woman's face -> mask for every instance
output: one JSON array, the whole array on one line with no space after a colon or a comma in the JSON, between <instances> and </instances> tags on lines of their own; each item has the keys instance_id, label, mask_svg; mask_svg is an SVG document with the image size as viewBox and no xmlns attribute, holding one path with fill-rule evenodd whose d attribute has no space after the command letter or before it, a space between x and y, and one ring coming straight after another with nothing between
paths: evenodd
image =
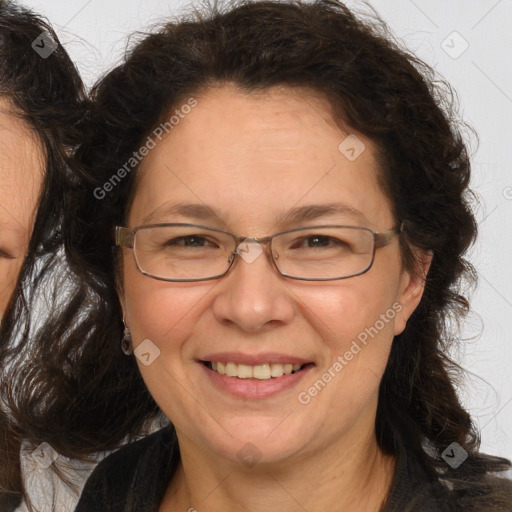
<instances>
[{"instance_id":1,"label":"woman's face","mask_svg":"<svg viewBox=\"0 0 512 512\"><path fill-rule=\"evenodd\" d=\"M321 282L292 280L280 276L264 253L251 262L240 257L227 276L211 281L182 283L158 281L138 273L131 249L123 249L123 310L135 347L145 340L144 355L137 362L152 396L177 429L181 444L188 442L214 457L237 461L255 456L266 462L290 460L331 448L340 440L373 433L379 386L394 335L399 334L422 296L422 281L402 269L397 236L389 245L377 250L373 266L367 273L343 280ZM310 93L283 88L252 96L223 85L197 97L197 105L175 125L169 135L150 150L140 169L135 197L128 219L129 228L150 223L193 223L225 229L245 237L262 237L296 227L335 224L367 227L380 233L396 226L389 203L378 184L374 145L358 133L359 143L337 127L329 116L327 103ZM205 365L203 361L309 364L296 374L264 380L222 376ZM294 208L337 203L346 208L309 220L283 222L285 214ZM218 214L209 218L169 213L171 207L179 203L203 204Z\"/></svg>"},{"instance_id":2,"label":"woman's face","mask_svg":"<svg viewBox=\"0 0 512 512\"><path fill-rule=\"evenodd\" d=\"M18 275L24 259L33 227L39 194L42 185L44 170L44 160L40 143L27 124L14 115L9 113L10 105L6 100L0 99L0 319L5 311L16 285Z\"/></svg>"}]
</instances>

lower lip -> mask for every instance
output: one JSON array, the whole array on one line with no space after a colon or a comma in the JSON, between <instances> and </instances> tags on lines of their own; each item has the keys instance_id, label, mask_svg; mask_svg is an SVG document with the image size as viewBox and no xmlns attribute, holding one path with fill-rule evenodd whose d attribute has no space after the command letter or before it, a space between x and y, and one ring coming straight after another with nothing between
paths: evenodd
<instances>
[{"instance_id":1,"label":"lower lip","mask_svg":"<svg viewBox=\"0 0 512 512\"><path fill-rule=\"evenodd\" d=\"M236 397L248 399L265 399L277 395L282 392L293 387L313 368L314 364L309 364L301 370L295 373L265 380L253 379L242 379L234 377L228 377L212 370L202 363L199 363L205 373L215 387Z\"/></svg>"}]
</instances>

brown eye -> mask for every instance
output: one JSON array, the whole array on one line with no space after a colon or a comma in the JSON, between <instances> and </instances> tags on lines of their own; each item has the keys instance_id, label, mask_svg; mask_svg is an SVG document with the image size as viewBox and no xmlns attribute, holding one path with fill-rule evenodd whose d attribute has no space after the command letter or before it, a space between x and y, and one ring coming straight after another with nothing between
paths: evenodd
<instances>
[{"instance_id":1,"label":"brown eye","mask_svg":"<svg viewBox=\"0 0 512 512\"><path fill-rule=\"evenodd\" d=\"M185 236L176 238L168 241L165 245L169 246L173 246L179 245L187 247L204 247L203 243L212 243L206 238L201 236L193 235Z\"/></svg>"}]
</instances>

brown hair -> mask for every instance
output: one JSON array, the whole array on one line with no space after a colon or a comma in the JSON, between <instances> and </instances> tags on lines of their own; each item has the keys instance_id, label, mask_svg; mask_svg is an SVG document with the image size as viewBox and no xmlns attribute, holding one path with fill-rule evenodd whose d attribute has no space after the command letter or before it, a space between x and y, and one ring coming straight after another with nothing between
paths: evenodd
<instances>
[{"instance_id":1,"label":"brown hair","mask_svg":"<svg viewBox=\"0 0 512 512\"><path fill-rule=\"evenodd\" d=\"M77 144L79 134L78 125L85 112L87 103L82 83L77 70L48 23L36 14L9 1L0 0L0 96L10 102L9 113L22 119L40 141L45 165L45 175L33 231L25 260L18 279L18 283L0 325L0 352L1 384L4 389L14 383L15 376L9 369L16 364L24 365L23 385L30 385L26 369L32 364L28 341L31 327L30 316L33 305L30 290L35 288L54 267L61 268L58 248L62 246L61 225L63 200L73 165L69 155ZM25 430L26 424L16 416L16 406L7 394L2 394L0 417L0 450L2 463L0 467L0 509L7 510L17 503L23 487L21 479L19 454L22 438L37 439L45 436L41 431ZM43 47L40 37L44 32L46 45L52 40L58 45L50 55L44 58L31 47L34 42Z\"/></svg>"},{"instance_id":2,"label":"brown hair","mask_svg":"<svg viewBox=\"0 0 512 512\"><path fill-rule=\"evenodd\" d=\"M405 220L405 235L400 237L404 266L415 269L412 246L434 253L421 302L402 333L395 338L380 390L376 424L378 444L387 453L396 453L397 437L404 436L433 476L439 471L465 489L454 488L473 506L499 507L507 498L482 478L487 471L503 471L511 466L506 459L478 454L479 436L467 411L462 406L454 389L462 370L448 357L448 351L457 340L448 329L449 321L461 319L470 308L462 288L476 279L472 266L462 257L477 235L476 223L470 207L470 161L463 138L464 126L456 115L450 86L438 79L433 70L397 44L377 16L355 17L340 1L324 0L309 2L290 0L245 2L224 9L215 5L188 18L166 24L153 34L142 35L122 63L106 75L93 90L94 102L77 156L84 175L68 197L65 235L67 256L76 276L71 300L52 314L32 342L31 386L9 386L14 418L32 438L44 439L66 456L77 457L119 446L126 436L133 437L159 412L140 375L136 362L121 353L122 322L115 281L117 254L112 248L112 226L122 224L133 188L135 170L119 182L103 200L94 195L132 155L161 120L184 97L197 94L217 84L231 82L247 93L276 86L307 87L324 95L330 101L335 119L372 139L378 149L383 188L392 202L395 218ZM457 470L451 470L439 454L454 441L470 453L467 461ZM26 366L10 372L13 383L26 379ZM426 441L432 448L429 454L421 447Z\"/></svg>"}]
</instances>

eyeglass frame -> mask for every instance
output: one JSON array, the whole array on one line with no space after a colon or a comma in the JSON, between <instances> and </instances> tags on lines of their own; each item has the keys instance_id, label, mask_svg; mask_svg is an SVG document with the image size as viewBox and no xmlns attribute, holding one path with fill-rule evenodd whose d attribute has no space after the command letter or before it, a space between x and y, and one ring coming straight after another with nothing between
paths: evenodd
<instances>
[{"instance_id":1,"label":"eyeglass frame","mask_svg":"<svg viewBox=\"0 0 512 512\"><path fill-rule=\"evenodd\" d=\"M331 281L349 278L364 274L370 270L374 262L376 249L389 245L395 236L404 231L404 222L400 221L400 225L383 232L375 232L369 228L361 226L335 225L308 226L279 232L262 238L246 237L217 228L188 223L162 223L141 225L131 228L120 226L115 226L114 230L115 246L124 247L134 250L135 235L139 230L161 227L182 226L195 227L218 232L231 236L235 240L236 246L230 256L231 260L228 267L224 273L206 278L182 279L174 279L155 276L141 269L134 251L134 257L138 271L145 276L158 280L168 282L194 282L218 279L225 276L233 266L239 255L237 250L241 243L246 242L256 243L265 246L264 250L268 253L267 248L275 237L292 232L324 228L346 228L363 230L373 234L373 249L370 262L365 269L355 274L334 278L307 278L291 276L284 273L278 268L272 249L269 255L274 266L281 276L296 280L313 281Z\"/></svg>"}]
</instances>

